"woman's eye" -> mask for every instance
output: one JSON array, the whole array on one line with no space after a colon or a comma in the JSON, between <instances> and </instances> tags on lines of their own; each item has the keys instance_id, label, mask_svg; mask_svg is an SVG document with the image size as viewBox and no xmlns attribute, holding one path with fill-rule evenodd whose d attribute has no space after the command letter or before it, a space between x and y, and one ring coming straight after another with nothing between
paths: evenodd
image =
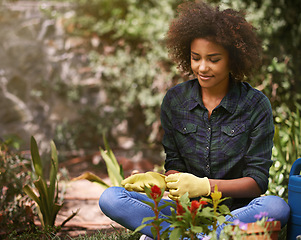
<instances>
[{"instance_id":1,"label":"woman's eye","mask_svg":"<svg viewBox=\"0 0 301 240\"><path fill-rule=\"evenodd\" d=\"M194 56L190 57L193 59L191 60L198 61L201 59L197 57L192 57Z\"/></svg>"},{"instance_id":2,"label":"woman's eye","mask_svg":"<svg viewBox=\"0 0 301 240\"><path fill-rule=\"evenodd\" d=\"M212 63L216 63L221 60L219 59L212 59L210 60Z\"/></svg>"}]
</instances>

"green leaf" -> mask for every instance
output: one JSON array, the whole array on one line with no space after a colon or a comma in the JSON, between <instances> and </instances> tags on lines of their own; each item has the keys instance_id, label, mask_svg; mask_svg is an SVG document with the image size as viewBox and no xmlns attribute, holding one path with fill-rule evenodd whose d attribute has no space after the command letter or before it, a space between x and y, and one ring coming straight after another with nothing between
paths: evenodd
<instances>
[{"instance_id":1,"label":"green leaf","mask_svg":"<svg viewBox=\"0 0 301 240\"><path fill-rule=\"evenodd\" d=\"M152 199L151 193L151 189L145 186L144 187L144 191L146 195L147 195L149 199Z\"/></svg>"},{"instance_id":2,"label":"green leaf","mask_svg":"<svg viewBox=\"0 0 301 240\"><path fill-rule=\"evenodd\" d=\"M38 204L37 206L37 210L39 211L37 211L39 219L40 219L41 225L45 227L45 224L43 215L39 206Z\"/></svg>"},{"instance_id":3,"label":"green leaf","mask_svg":"<svg viewBox=\"0 0 301 240\"><path fill-rule=\"evenodd\" d=\"M162 233L161 231L161 238L162 240L167 239L171 239L169 235L170 229L171 228L169 228L165 229Z\"/></svg>"},{"instance_id":4,"label":"green leaf","mask_svg":"<svg viewBox=\"0 0 301 240\"><path fill-rule=\"evenodd\" d=\"M178 222L174 222L169 226L172 227L185 227L187 223L188 222L182 221L176 221Z\"/></svg>"},{"instance_id":5,"label":"green leaf","mask_svg":"<svg viewBox=\"0 0 301 240\"><path fill-rule=\"evenodd\" d=\"M72 179L72 181L81 180L88 180L88 181L100 184L101 186L105 188L107 188L111 187L100 178L94 174L90 172L86 172L81 175L77 177Z\"/></svg>"},{"instance_id":6,"label":"green leaf","mask_svg":"<svg viewBox=\"0 0 301 240\"><path fill-rule=\"evenodd\" d=\"M175 228L171 231L170 235L170 239L181 239L181 237L183 234L183 230L179 228Z\"/></svg>"},{"instance_id":7,"label":"green leaf","mask_svg":"<svg viewBox=\"0 0 301 240\"><path fill-rule=\"evenodd\" d=\"M280 157L282 162L285 162L286 160L285 154L284 153L282 149L282 145L281 143L279 131L279 128L276 124L275 128L274 141L275 146L277 149L280 156L278 157Z\"/></svg>"},{"instance_id":8,"label":"green leaf","mask_svg":"<svg viewBox=\"0 0 301 240\"><path fill-rule=\"evenodd\" d=\"M138 232L147 226L149 226L147 224L143 224L141 225L135 229L135 231L131 234L134 234Z\"/></svg>"},{"instance_id":9,"label":"green leaf","mask_svg":"<svg viewBox=\"0 0 301 240\"><path fill-rule=\"evenodd\" d=\"M143 217L142 223L144 223L148 221L155 220L155 217L145 217L144 219Z\"/></svg>"},{"instance_id":10,"label":"green leaf","mask_svg":"<svg viewBox=\"0 0 301 240\"><path fill-rule=\"evenodd\" d=\"M219 225L223 225L221 224L225 223L226 219L225 216L221 216L223 215L219 216L218 215L217 220Z\"/></svg>"},{"instance_id":11,"label":"green leaf","mask_svg":"<svg viewBox=\"0 0 301 240\"><path fill-rule=\"evenodd\" d=\"M49 195L49 200L54 201L55 201L55 196L56 184L58 168L58 163L57 150L55 145L53 141L51 141L51 160L50 177ZM58 195L58 190L57 193Z\"/></svg>"},{"instance_id":12,"label":"green leaf","mask_svg":"<svg viewBox=\"0 0 301 240\"><path fill-rule=\"evenodd\" d=\"M226 215L230 213L230 208L229 210L228 206L224 205L220 205L219 207L219 211L224 215Z\"/></svg>"},{"instance_id":13,"label":"green leaf","mask_svg":"<svg viewBox=\"0 0 301 240\"><path fill-rule=\"evenodd\" d=\"M191 226L191 231L195 233L202 233L203 232L203 228L200 226Z\"/></svg>"},{"instance_id":14,"label":"green leaf","mask_svg":"<svg viewBox=\"0 0 301 240\"><path fill-rule=\"evenodd\" d=\"M51 213L53 205L53 202L49 199L47 186L45 181L44 181L40 176L38 180L34 182L34 184L38 191L40 195L39 197L40 201L39 208L40 206L40 210L43 216L43 218L45 225L49 225L49 224L51 217Z\"/></svg>"},{"instance_id":15,"label":"green leaf","mask_svg":"<svg viewBox=\"0 0 301 240\"><path fill-rule=\"evenodd\" d=\"M166 207L171 206L171 203L168 202L158 207L158 211L160 211Z\"/></svg>"},{"instance_id":16,"label":"green leaf","mask_svg":"<svg viewBox=\"0 0 301 240\"><path fill-rule=\"evenodd\" d=\"M151 227L151 231L154 239L156 239L157 234L157 230L153 227Z\"/></svg>"},{"instance_id":17,"label":"green leaf","mask_svg":"<svg viewBox=\"0 0 301 240\"><path fill-rule=\"evenodd\" d=\"M31 140L31 152L32 160L35 172L38 177L42 177L43 179L43 172L41 159L38 151L38 147L35 139L32 135Z\"/></svg>"},{"instance_id":18,"label":"green leaf","mask_svg":"<svg viewBox=\"0 0 301 240\"><path fill-rule=\"evenodd\" d=\"M107 154L112 161L112 163L117 167L115 168L120 169L120 165L119 164L114 154L113 153L113 152L108 143L106 137L105 139L105 135L103 135L103 139L105 146L105 148L107 152ZM119 172L119 174L124 172L121 169Z\"/></svg>"},{"instance_id":19,"label":"green leaf","mask_svg":"<svg viewBox=\"0 0 301 240\"><path fill-rule=\"evenodd\" d=\"M221 203L228 199L231 199L231 197L227 197L220 199L218 202L219 205Z\"/></svg>"},{"instance_id":20,"label":"green leaf","mask_svg":"<svg viewBox=\"0 0 301 240\"><path fill-rule=\"evenodd\" d=\"M52 210L50 220L50 224L48 225L52 226L56 225L55 224L56 217L58 213L63 206L63 204L59 205L60 204L54 204Z\"/></svg>"},{"instance_id":21,"label":"green leaf","mask_svg":"<svg viewBox=\"0 0 301 240\"><path fill-rule=\"evenodd\" d=\"M155 206L154 203L150 202L151 201L146 201L142 200L142 202L148 205L149 205L153 210Z\"/></svg>"},{"instance_id":22,"label":"green leaf","mask_svg":"<svg viewBox=\"0 0 301 240\"><path fill-rule=\"evenodd\" d=\"M121 186L121 182L123 179L121 175L120 174L120 169L118 164L117 166L114 162L114 159L110 158L109 154L101 149L100 150L101 156L102 156L105 162L107 167L108 175L111 181L114 186Z\"/></svg>"},{"instance_id":23,"label":"green leaf","mask_svg":"<svg viewBox=\"0 0 301 240\"><path fill-rule=\"evenodd\" d=\"M190 202L190 200L188 196L189 195L187 191L185 194L180 197L180 203L183 205L187 206Z\"/></svg>"},{"instance_id":24,"label":"green leaf","mask_svg":"<svg viewBox=\"0 0 301 240\"><path fill-rule=\"evenodd\" d=\"M27 185L26 184L23 188L23 191L34 201L39 205L40 205L40 199L38 197L31 188Z\"/></svg>"},{"instance_id":25,"label":"green leaf","mask_svg":"<svg viewBox=\"0 0 301 240\"><path fill-rule=\"evenodd\" d=\"M119 165L120 169L120 175L123 180L124 178L124 173L122 165L121 164Z\"/></svg>"}]
</instances>

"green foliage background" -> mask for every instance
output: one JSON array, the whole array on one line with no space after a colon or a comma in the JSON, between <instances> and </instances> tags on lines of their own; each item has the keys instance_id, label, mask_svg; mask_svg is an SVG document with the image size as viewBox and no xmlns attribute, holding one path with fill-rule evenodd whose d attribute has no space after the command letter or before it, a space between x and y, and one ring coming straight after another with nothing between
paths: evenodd
<instances>
[{"instance_id":1,"label":"green foliage background","mask_svg":"<svg viewBox=\"0 0 301 240\"><path fill-rule=\"evenodd\" d=\"M95 120L100 118L92 114L97 111L103 117L103 121L97 123L97 132L109 131L125 119L128 127L128 135L132 137L137 145L156 144L160 142L159 116L160 110L160 105L167 88L178 82L179 77L169 59L163 42L165 33L167 32L169 20L174 16L174 10L179 2L170 0L160 1L113 0L93 1L86 1L74 1L74 15L65 22L66 31L71 35L99 41L96 45L91 45L86 48L93 74L101 77L100 88L105 92L107 97L103 106L96 110L87 108L83 115L88 116L92 115Z\"/></svg>"},{"instance_id":2,"label":"green foliage background","mask_svg":"<svg viewBox=\"0 0 301 240\"><path fill-rule=\"evenodd\" d=\"M107 104L111 107L106 117L111 120L108 129L112 127L123 119L127 119L129 123L136 126L131 134L137 136L137 140L153 142L156 138L146 138L152 133L152 124L159 119L159 108L162 98L169 87L183 80L183 76L179 75L174 66L169 60L164 44L164 38L170 21L176 13L176 7L181 1L164 0L160 1L142 0L138 1L132 0L97 0L91 1L85 0L77 1L67 0L74 3L74 15L65 22L66 29L69 34L97 40L98 44L86 48L89 58L90 65L93 69L94 74L101 76L101 84L107 95ZM292 0L284 1L260 0L236 0L232 1L224 0L210 0L211 4L219 4L223 8L231 7L246 12L247 19L258 29L258 33L262 38L264 46L264 62L261 70L254 78L249 80L253 86L263 91L271 100L275 116L279 117L281 122L286 119L291 111L295 112L300 105L301 96L300 92L301 86L300 76L301 34L300 20L301 16L301 2ZM139 126L144 130L142 134L138 133Z\"/></svg>"}]
</instances>

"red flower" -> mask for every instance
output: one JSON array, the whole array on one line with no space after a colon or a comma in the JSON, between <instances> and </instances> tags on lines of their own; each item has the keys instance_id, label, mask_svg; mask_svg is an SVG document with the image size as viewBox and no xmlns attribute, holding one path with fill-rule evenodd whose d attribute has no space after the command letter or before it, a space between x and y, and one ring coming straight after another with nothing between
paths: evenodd
<instances>
[{"instance_id":1,"label":"red flower","mask_svg":"<svg viewBox=\"0 0 301 240\"><path fill-rule=\"evenodd\" d=\"M191 203L191 207L189 207L189 209L192 214L196 214L197 209L200 207L201 203L199 201L193 200Z\"/></svg>"},{"instance_id":2,"label":"red flower","mask_svg":"<svg viewBox=\"0 0 301 240\"><path fill-rule=\"evenodd\" d=\"M177 208L177 215L181 215L180 216L184 214L185 212L184 208L183 207L179 202L180 201L176 200Z\"/></svg>"},{"instance_id":3,"label":"red flower","mask_svg":"<svg viewBox=\"0 0 301 240\"><path fill-rule=\"evenodd\" d=\"M202 208L203 207L208 204L208 202L203 200L200 200L199 202L201 206L202 204Z\"/></svg>"},{"instance_id":4,"label":"red flower","mask_svg":"<svg viewBox=\"0 0 301 240\"><path fill-rule=\"evenodd\" d=\"M162 195L160 194L162 193L160 188L156 185L155 185L151 188L151 192L150 194L153 200L155 200Z\"/></svg>"}]
</instances>

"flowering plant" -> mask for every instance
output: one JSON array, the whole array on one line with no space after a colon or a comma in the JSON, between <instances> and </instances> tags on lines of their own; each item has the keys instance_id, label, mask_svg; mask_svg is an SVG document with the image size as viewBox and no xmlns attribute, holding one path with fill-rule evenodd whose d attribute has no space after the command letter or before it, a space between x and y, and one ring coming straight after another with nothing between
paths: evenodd
<instances>
[{"instance_id":1,"label":"flowering plant","mask_svg":"<svg viewBox=\"0 0 301 240\"><path fill-rule=\"evenodd\" d=\"M225 240L231 239L235 240L242 239L273 239L274 235L276 239L278 239L278 235L277 231L280 231L281 227L281 225L279 221L275 221L275 219L271 218L268 217L268 213L266 212L262 212L258 214L257 213L254 217L254 221L256 218L256 222L250 223L245 223L237 219L234 220L231 226L226 226L223 230L222 235L221 233L220 239Z\"/></svg>"},{"instance_id":2,"label":"flowering plant","mask_svg":"<svg viewBox=\"0 0 301 240\"><path fill-rule=\"evenodd\" d=\"M155 217L147 217L143 219L142 224L133 232L135 233L147 226L151 226L151 231L154 238L158 240L171 239L198 239L198 236L203 237L203 240L214 240L218 239L225 240L230 240L249 239L250 235L254 239L278 239L278 233L275 231L280 231L280 222L268 217L266 212L262 212L254 216L256 222L252 223L243 223L237 219L232 222L227 222L225 216L232 216L229 209L226 205L221 205L222 202L228 198L222 198L222 193L218 191L217 185L210 198L202 198L199 200L194 200L190 201L188 197L188 193L184 194L180 199L175 202L166 201L162 204L158 205L164 195L164 190L155 185L150 189L145 187L145 191L148 197L152 200L151 202L143 201L150 206L154 212ZM160 218L158 213L165 207L171 207L171 216L164 215ZM163 230L161 225L163 222L167 222L171 224L167 229ZM218 237L217 235L217 228L224 224L226 224Z\"/></svg>"},{"instance_id":3,"label":"flowering plant","mask_svg":"<svg viewBox=\"0 0 301 240\"><path fill-rule=\"evenodd\" d=\"M145 187L145 192L149 198L153 200L152 202L142 201L147 204L151 207L154 212L155 216L153 217L147 217L143 219L142 224L142 225L137 228L136 229L133 234L139 231L145 227L147 226L151 226L151 231L154 237L157 237L158 240L163 239L169 234L165 231L163 235L164 236L160 236L160 231L162 228L160 224L166 220L163 218L159 218L159 212L164 208L170 205L169 201L159 207L159 203L163 196L165 189L161 190L158 186L154 185L151 189Z\"/></svg>"},{"instance_id":4,"label":"flowering plant","mask_svg":"<svg viewBox=\"0 0 301 240\"><path fill-rule=\"evenodd\" d=\"M164 189L162 190L155 185L151 189L145 188L145 191L148 197L154 201L152 202L146 202L153 210L156 216L144 218L141 226L136 229L135 232L139 231L147 226L151 226L151 230L154 237L159 240L162 239L183 239L187 237L192 240L197 239L197 235L201 234L205 234L207 239L217 239L216 232L218 226L227 223L225 216L227 215L231 215L229 208L225 205L220 205L226 198L221 199L222 195L218 190L216 185L215 190L211 195L211 198L202 198L199 200L194 200L190 201L188 197L188 193L184 194L177 202L164 201L166 203L159 206L158 204L163 197ZM159 212L164 208L170 206L171 208L171 215L169 216L164 215L164 218L159 218ZM165 221L171 224L168 228L161 232L162 228L160 224Z\"/></svg>"}]
</instances>

